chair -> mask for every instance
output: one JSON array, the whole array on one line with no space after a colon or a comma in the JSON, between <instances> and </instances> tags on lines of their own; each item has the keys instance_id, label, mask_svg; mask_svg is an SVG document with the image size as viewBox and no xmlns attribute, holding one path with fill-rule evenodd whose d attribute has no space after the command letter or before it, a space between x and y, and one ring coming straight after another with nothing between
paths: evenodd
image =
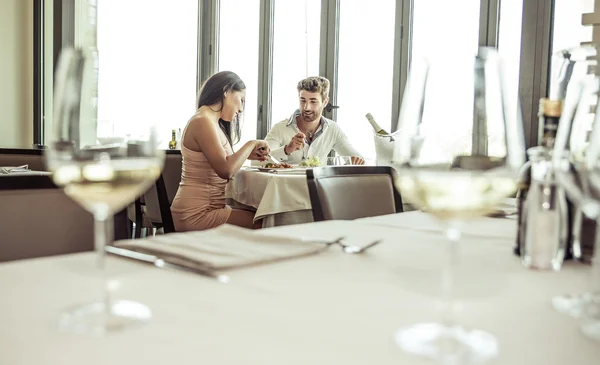
<instances>
[{"instance_id":1,"label":"chair","mask_svg":"<svg viewBox=\"0 0 600 365\"><path fill-rule=\"evenodd\" d=\"M395 213L403 212L402 198L394 185L395 170L388 166L334 166L332 167L321 167L307 170L307 180L314 221L335 220L349 220Z\"/></svg>"},{"instance_id":2,"label":"chair","mask_svg":"<svg viewBox=\"0 0 600 365\"><path fill-rule=\"evenodd\" d=\"M170 206L177 192L181 180L182 164L182 157L180 153L174 153L180 151L168 151L163 171L153 186L144 194L145 206L146 206L145 215L155 228L162 228L165 233L175 232L172 217L170 210Z\"/></svg>"}]
</instances>

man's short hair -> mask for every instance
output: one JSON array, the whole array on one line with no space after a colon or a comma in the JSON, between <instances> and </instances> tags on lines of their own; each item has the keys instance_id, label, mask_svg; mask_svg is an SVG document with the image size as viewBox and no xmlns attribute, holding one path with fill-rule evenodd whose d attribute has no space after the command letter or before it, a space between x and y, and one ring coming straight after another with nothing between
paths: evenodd
<instances>
[{"instance_id":1,"label":"man's short hair","mask_svg":"<svg viewBox=\"0 0 600 365\"><path fill-rule=\"evenodd\" d=\"M297 88L298 92L304 90L310 92L317 92L321 94L323 101L328 98L330 86L330 82L327 78L319 76L313 76L302 80L298 83Z\"/></svg>"}]
</instances>

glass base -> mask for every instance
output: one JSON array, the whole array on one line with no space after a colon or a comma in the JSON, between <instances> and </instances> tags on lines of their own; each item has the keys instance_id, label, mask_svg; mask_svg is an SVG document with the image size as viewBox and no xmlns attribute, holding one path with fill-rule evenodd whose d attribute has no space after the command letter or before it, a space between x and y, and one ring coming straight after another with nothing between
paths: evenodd
<instances>
[{"instance_id":1,"label":"glass base","mask_svg":"<svg viewBox=\"0 0 600 365\"><path fill-rule=\"evenodd\" d=\"M90 303L74 307L60 314L58 321L58 326L60 331L82 334L102 335L121 331L139 326L149 322L152 316L151 310L147 306L137 302L124 300L113 301L107 310L105 302L98 302Z\"/></svg>"},{"instance_id":2,"label":"glass base","mask_svg":"<svg viewBox=\"0 0 600 365\"><path fill-rule=\"evenodd\" d=\"M600 292L587 292L587 293L572 295L568 294L559 296L552 298L552 305L560 313L569 315L575 318L580 318L584 317L589 318L600 319Z\"/></svg>"},{"instance_id":3,"label":"glass base","mask_svg":"<svg viewBox=\"0 0 600 365\"><path fill-rule=\"evenodd\" d=\"M498 343L494 336L486 332L478 330L469 330L456 326L450 327L435 323L427 323L423 324L418 324L399 330L396 334L396 342L405 352L440 362L446 364L462 364L483 363L497 356L498 350Z\"/></svg>"},{"instance_id":4,"label":"glass base","mask_svg":"<svg viewBox=\"0 0 600 365\"><path fill-rule=\"evenodd\" d=\"M584 335L593 340L600 342L600 321L591 321L585 323L581 325L581 331L582 331Z\"/></svg>"},{"instance_id":5,"label":"glass base","mask_svg":"<svg viewBox=\"0 0 600 365\"><path fill-rule=\"evenodd\" d=\"M580 318L583 314L584 309L587 302L585 296L581 294L575 295L566 294L552 298L552 304L555 310L562 314L565 314L575 318Z\"/></svg>"}]
</instances>

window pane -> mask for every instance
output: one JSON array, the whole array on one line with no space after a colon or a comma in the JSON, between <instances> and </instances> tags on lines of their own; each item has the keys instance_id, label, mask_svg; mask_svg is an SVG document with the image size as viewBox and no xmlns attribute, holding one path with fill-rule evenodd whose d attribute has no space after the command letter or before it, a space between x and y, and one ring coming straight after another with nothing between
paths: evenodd
<instances>
[{"instance_id":1,"label":"window pane","mask_svg":"<svg viewBox=\"0 0 600 365\"><path fill-rule=\"evenodd\" d=\"M479 40L480 0L463 0L458 7L455 2L443 0L419 0L414 2L412 23L411 54L411 64L420 65L424 58L448 58L447 69L457 68L465 65L457 64L451 67L452 62L457 62L477 52ZM442 135L455 134L454 145L447 148L457 151L460 147L466 153L471 152L473 143L473 118L452 118L445 124L432 124L436 119L444 116L429 108L430 113L423 114L423 127L427 128L431 125L435 126L436 132ZM473 95L472 81L459 82L446 69L431 70L430 81L427 88L428 96L435 96L442 92L448 93L448 83L454 83L452 89L455 95ZM462 109L455 111L466 115L470 114L463 109L471 107L473 103L467 103L463 100L457 100L457 108L460 103ZM444 146L439 145L440 153L445 153Z\"/></svg>"},{"instance_id":2,"label":"window pane","mask_svg":"<svg viewBox=\"0 0 600 365\"><path fill-rule=\"evenodd\" d=\"M172 129L183 128L195 110L197 63L197 34L198 0L180 0L167 5L141 0L122 0L120 1L98 1L98 49L99 53L98 110L98 136L112 133L136 135L136 131L149 122L155 122L159 129L158 133L162 140L161 147L167 148Z\"/></svg>"},{"instance_id":3,"label":"window pane","mask_svg":"<svg viewBox=\"0 0 600 365\"><path fill-rule=\"evenodd\" d=\"M503 62L505 78L508 90L507 91L512 99L518 102L519 73L520 67L521 44L522 16L523 0L502 0L500 3L500 17L499 32L498 49Z\"/></svg>"},{"instance_id":4,"label":"window pane","mask_svg":"<svg viewBox=\"0 0 600 365\"><path fill-rule=\"evenodd\" d=\"M299 107L298 95L296 87L298 81L307 77L319 75L320 29L321 0L304 0L300 1L280 0L275 0L274 15L273 76L272 111L272 120L273 124L289 117L295 109Z\"/></svg>"},{"instance_id":5,"label":"window pane","mask_svg":"<svg viewBox=\"0 0 600 365\"><path fill-rule=\"evenodd\" d=\"M239 75L246 85L246 99L241 128L241 138L238 147L250 140L256 139L257 125L258 59L259 42L260 0L220 0L219 43L219 58L218 71L230 70Z\"/></svg>"},{"instance_id":6,"label":"window pane","mask_svg":"<svg viewBox=\"0 0 600 365\"><path fill-rule=\"evenodd\" d=\"M449 57L460 52L475 52L478 46L479 36L480 0L462 0L459 7L455 1L441 0L415 0L414 4L412 20L411 59L414 61L433 52L440 52L447 53Z\"/></svg>"},{"instance_id":7,"label":"window pane","mask_svg":"<svg viewBox=\"0 0 600 365\"><path fill-rule=\"evenodd\" d=\"M579 46L581 42L592 41L592 26L582 26L582 14L592 12L594 8L594 0L554 0L554 12L552 40L552 55L563 50ZM552 56L550 65L549 96L554 97L557 93L558 79L562 59L556 56Z\"/></svg>"},{"instance_id":8,"label":"window pane","mask_svg":"<svg viewBox=\"0 0 600 365\"><path fill-rule=\"evenodd\" d=\"M375 158L375 150L372 127L364 116L370 112L381 127L389 131L391 125L395 21L395 0L377 0L377 6L361 1L342 1L340 9L338 84L337 92L339 108L337 115L338 122L354 146L367 158Z\"/></svg>"}]
</instances>

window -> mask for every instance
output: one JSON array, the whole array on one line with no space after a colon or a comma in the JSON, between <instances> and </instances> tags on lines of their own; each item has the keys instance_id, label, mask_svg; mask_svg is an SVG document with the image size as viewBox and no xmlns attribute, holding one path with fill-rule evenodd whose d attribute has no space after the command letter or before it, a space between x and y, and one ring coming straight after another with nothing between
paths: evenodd
<instances>
[{"instance_id":1,"label":"window","mask_svg":"<svg viewBox=\"0 0 600 365\"><path fill-rule=\"evenodd\" d=\"M235 72L244 82L246 86L246 95L245 108L242 114L241 127L241 137L237 147L241 146L246 142L257 138L257 96L259 79L258 74L259 22L260 0L220 0L219 43L218 71L226 70Z\"/></svg>"},{"instance_id":2,"label":"window","mask_svg":"<svg viewBox=\"0 0 600 365\"><path fill-rule=\"evenodd\" d=\"M459 7L455 2L435 0L416 0L413 7L411 41L410 45L411 53L411 64L420 63L424 58L440 56L447 57L449 63L468 54L475 54L479 44L480 0L464 0ZM451 149L455 150L462 149L465 153L470 152L473 146L472 140L473 122L472 118L454 118L448 120L447 124L434 124L435 130L429 133L436 135L445 135L452 134L456 136L452 142L445 140L440 140L438 145L441 152L445 148L442 143L452 143ZM426 91L432 97L448 90L445 86L451 83L455 86L455 95L472 95L473 91L472 84L467 80L458 80L451 74L447 73L445 68L431 71L430 83ZM423 118L423 128L430 130L428 120L447 117L443 111L439 109L439 113L424 113ZM459 115L468 115L473 113L463 108L472 108L472 103L456 101L454 114ZM456 64L455 68L466 65ZM439 82L437 88L435 82Z\"/></svg>"},{"instance_id":3,"label":"window","mask_svg":"<svg viewBox=\"0 0 600 365\"><path fill-rule=\"evenodd\" d=\"M554 0L552 39L551 45L552 53L550 65L549 91L548 96L555 97L558 89L558 80L562 59L556 53L569 48L578 47L582 42L591 41L592 37L592 27L581 25L582 21L582 14L592 12L594 8L594 0Z\"/></svg>"},{"instance_id":4,"label":"window","mask_svg":"<svg viewBox=\"0 0 600 365\"><path fill-rule=\"evenodd\" d=\"M355 148L367 158L371 159L375 157L375 148L372 128L364 115L370 112L381 127L388 131L391 129L392 95L394 64L395 0L378 0L376 7L367 2L357 1L342 1L340 6L338 87L331 92L337 92L339 108L337 115L337 120Z\"/></svg>"},{"instance_id":5,"label":"window","mask_svg":"<svg viewBox=\"0 0 600 365\"><path fill-rule=\"evenodd\" d=\"M321 0L275 0L274 15L274 23L272 109L272 123L274 124L289 117L300 106L296 86L299 81L309 76L319 76L320 29L321 15Z\"/></svg>"},{"instance_id":6,"label":"window","mask_svg":"<svg viewBox=\"0 0 600 365\"><path fill-rule=\"evenodd\" d=\"M443 0L413 0L412 27L410 49L411 47L411 61L414 62L432 53L444 53L450 56L464 52L474 53L478 46L479 42L480 0L462 0L459 7L456 2Z\"/></svg>"},{"instance_id":7,"label":"window","mask_svg":"<svg viewBox=\"0 0 600 365\"><path fill-rule=\"evenodd\" d=\"M502 0L500 3L500 17L498 43L498 49L503 62L505 79L510 97L518 101L519 76L521 49L521 40L523 0Z\"/></svg>"},{"instance_id":8,"label":"window","mask_svg":"<svg viewBox=\"0 0 600 365\"><path fill-rule=\"evenodd\" d=\"M197 34L198 0L179 0L168 5L140 0L124 0L122 1L98 1L98 41L99 63L98 98L98 136L113 133L135 137L139 126L156 123L161 141L161 147L167 148L172 129L183 129L195 110L197 62Z\"/></svg>"},{"instance_id":9,"label":"window","mask_svg":"<svg viewBox=\"0 0 600 365\"><path fill-rule=\"evenodd\" d=\"M298 106L296 84L302 77L322 75L333 81L330 95L339 107L333 114L354 145L368 158L374 157L373 135L364 114L371 113L383 128L390 131L397 121L402 90L410 64L431 53L441 53L450 57L474 51L479 43L480 26L498 30L498 34L487 36L488 41L497 35L501 54L507 61L507 75L511 90L516 90L519 78L521 28L527 29L543 11L533 14L530 3L522 0L464 0L458 7L454 2L443 0L383 0L367 3L356 0L180 0L166 7L139 0L125 0L118 2L98 1L99 90L98 133L136 134L137 126L148 121L158 123L165 148L172 129L183 128L195 109L198 78L222 70L233 70L245 81L247 94L242 123L241 143L265 135L263 121L275 123L289 116ZM592 0L556 0L553 50L571 47L589 39L591 30L580 27L581 13L591 9ZM500 24L494 24L495 16L480 20L480 10L499 5ZM62 17L68 24L59 24L58 29L69 28L70 17L82 17L81 12ZM198 18L207 17L208 12L220 15L215 21L198 23ZM537 83L525 91L539 85L538 66L533 69ZM267 107L259 113L258 102ZM521 14L527 14L528 18L521 22ZM130 27L131 19L135 19L136 27ZM202 52L198 55L198 44L202 44ZM534 49L546 49L536 43ZM470 129L464 135L470 141ZM199 14L199 3L205 13ZM536 54L534 60L544 59ZM200 65L202 76L198 75Z\"/></svg>"}]
</instances>

